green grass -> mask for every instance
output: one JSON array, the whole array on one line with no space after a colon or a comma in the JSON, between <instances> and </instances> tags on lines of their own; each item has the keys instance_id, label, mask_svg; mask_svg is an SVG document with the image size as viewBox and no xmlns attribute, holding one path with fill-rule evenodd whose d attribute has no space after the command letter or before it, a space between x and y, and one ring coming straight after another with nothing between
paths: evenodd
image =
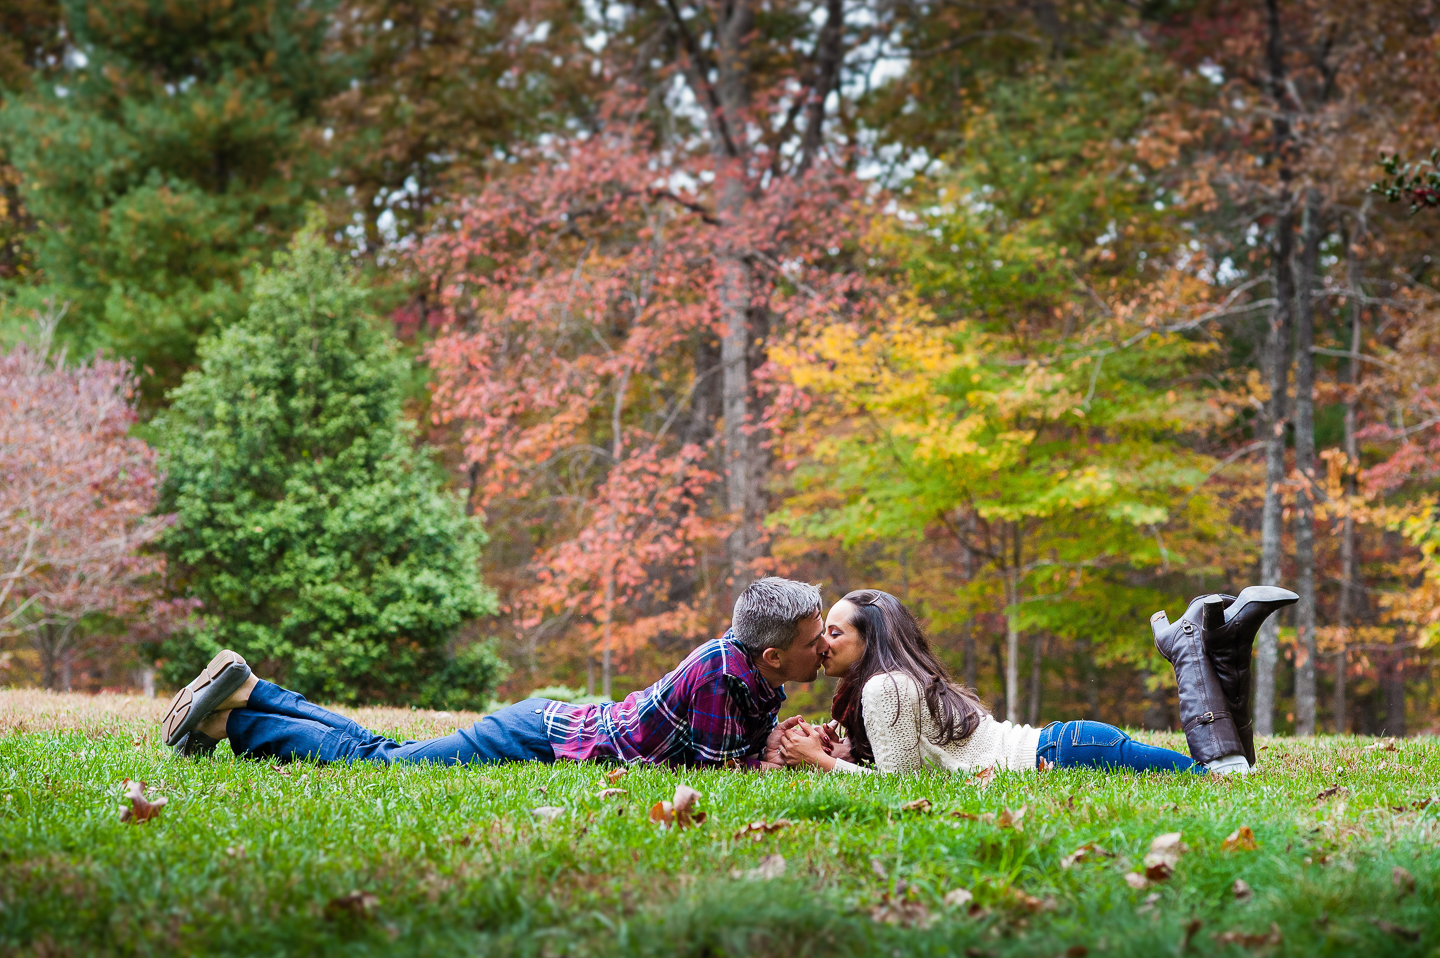
<instances>
[{"instance_id":1,"label":"green grass","mask_svg":"<svg viewBox=\"0 0 1440 958\"><path fill-rule=\"evenodd\" d=\"M1440 802L1418 810L1409 805L1440 791L1440 750L1432 739L1400 742L1400 752L1366 751L1367 739L1273 740L1262 754L1264 771L1248 780L1075 771L1001 775L985 790L961 776L850 778L802 773L630 771L622 800L597 798L604 767L536 764L478 768L290 766L290 775L228 755L186 762L130 735L62 731L12 732L0 739L0 954L687 955L1080 955L1275 954L1437 955ZM678 833L649 823L645 810L681 782L702 790L706 822ZM1179 830L1188 848L1171 879L1139 891L1126 884L1157 834ZM157 820L136 826L119 822L120 781L143 777L170 801ZM916 920L892 924L872 918L872 910L899 887ZM952 809L977 814L1025 807L1021 831L948 814ZM746 822L783 818L794 824L757 842L732 836ZM1062 869L1059 859L1090 841L1116 857ZM768 881L746 876L764 856L778 853L787 861L783 876ZM1243 824L1254 829L1258 851L1223 851L1225 836ZM1217 941L1225 932L1266 935L1274 922L1279 944ZM946 907L942 896L959 887L974 893L974 909ZM370 908L330 904L354 890L376 896ZM566 813L547 825L530 814L536 806L561 806ZM1231 889L1239 877L1254 890L1249 902L1237 901ZM935 805L928 815L899 807L923 796ZM1393 881L1396 865L1414 875L1414 892ZM1317 802L1316 793L1338 782L1349 790Z\"/></svg>"}]
</instances>

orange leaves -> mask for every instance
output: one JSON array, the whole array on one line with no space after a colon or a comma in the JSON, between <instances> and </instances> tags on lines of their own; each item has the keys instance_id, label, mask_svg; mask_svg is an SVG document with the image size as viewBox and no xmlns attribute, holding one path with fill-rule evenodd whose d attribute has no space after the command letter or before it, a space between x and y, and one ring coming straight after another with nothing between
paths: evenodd
<instances>
[{"instance_id":1,"label":"orange leaves","mask_svg":"<svg viewBox=\"0 0 1440 958\"><path fill-rule=\"evenodd\" d=\"M929 813L932 809L932 804L927 798L920 798L905 803L900 806L902 811L911 811L923 813Z\"/></svg>"},{"instance_id":2,"label":"orange leaves","mask_svg":"<svg viewBox=\"0 0 1440 958\"><path fill-rule=\"evenodd\" d=\"M168 802L166 797L157 797L153 801L146 798L145 793L147 786L145 782L125 779L122 786L126 788L125 797L130 804L120 806L120 822L125 823L139 823L148 821L156 817Z\"/></svg>"},{"instance_id":3,"label":"orange leaves","mask_svg":"<svg viewBox=\"0 0 1440 958\"><path fill-rule=\"evenodd\" d=\"M1062 869L1068 869L1078 863L1093 861L1108 858L1113 856L1098 845L1092 842L1084 844L1068 855L1062 857L1059 864Z\"/></svg>"},{"instance_id":4,"label":"orange leaves","mask_svg":"<svg viewBox=\"0 0 1440 958\"><path fill-rule=\"evenodd\" d=\"M1006 808L997 816L995 823L998 828L1013 828L1018 831L1022 830L1022 822L1027 810L1027 806L1022 806L1018 809L1014 810Z\"/></svg>"},{"instance_id":5,"label":"orange leaves","mask_svg":"<svg viewBox=\"0 0 1440 958\"><path fill-rule=\"evenodd\" d=\"M1223 851L1231 852L1238 851L1257 851L1258 845L1252 830L1249 826L1241 826L1224 839L1221 846Z\"/></svg>"},{"instance_id":6,"label":"orange leaves","mask_svg":"<svg viewBox=\"0 0 1440 958\"><path fill-rule=\"evenodd\" d=\"M691 826L702 823L706 820L707 812L695 811L695 806L703 794L685 784L677 784L672 801L658 801L649 809L649 820L663 826L673 825L678 831Z\"/></svg>"},{"instance_id":7,"label":"orange leaves","mask_svg":"<svg viewBox=\"0 0 1440 958\"><path fill-rule=\"evenodd\" d=\"M1181 833L1175 832L1160 835L1153 839L1150 848L1143 861L1144 873L1126 873L1125 880L1133 888L1139 890L1147 887L1150 883L1168 880L1173 874L1180 857L1189 848L1181 842Z\"/></svg>"},{"instance_id":8,"label":"orange leaves","mask_svg":"<svg viewBox=\"0 0 1440 958\"><path fill-rule=\"evenodd\" d=\"M978 790L983 790L989 787L995 779L997 773L994 767L987 767L978 771L973 775L972 780L975 784Z\"/></svg>"},{"instance_id":9,"label":"orange leaves","mask_svg":"<svg viewBox=\"0 0 1440 958\"><path fill-rule=\"evenodd\" d=\"M628 767L619 767L608 772L604 776L605 780L609 785L614 786L629 773Z\"/></svg>"}]
</instances>

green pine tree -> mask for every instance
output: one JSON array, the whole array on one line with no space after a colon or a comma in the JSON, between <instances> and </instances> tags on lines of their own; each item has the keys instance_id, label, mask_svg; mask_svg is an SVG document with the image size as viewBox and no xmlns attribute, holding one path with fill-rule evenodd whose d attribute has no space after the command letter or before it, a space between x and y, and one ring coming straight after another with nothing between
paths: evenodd
<instances>
[{"instance_id":1,"label":"green pine tree","mask_svg":"<svg viewBox=\"0 0 1440 958\"><path fill-rule=\"evenodd\" d=\"M179 681L219 648L234 648L263 674L323 700L409 702L447 708L482 705L500 677L502 665L488 644L446 658L460 624L496 608L493 595L479 583L478 562L483 533L456 498L441 491L439 472L426 453L415 448L413 426L400 415L404 363L332 252L312 228L301 233L274 268L257 271L247 316L200 345L201 366L169 394L170 409L155 421L166 475L158 509L178 515L161 542L178 593L203 602L201 628L166 647L169 678Z\"/></svg>"},{"instance_id":2,"label":"green pine tree","mask_svg":"<svg viewBox=\"0 0 1440 958\"><path fill-rule=\"evenodd\" d=\"M152 402L191 367L200 336L244 314L243 276L284 244L303 219L304 205L320 175L313 122L325 97L334 92L340 73L321 53L333 0L189 0L64 0L64 19L72 47L67 68L8 99L0 111L0 151L19 172L26 209L42 225L30 239L38 281L12 284L12 315L22 317L46 297L71 303L63 332L75 348L110 348L152 371L144 386Z\"/></svg>"}]
</instances>

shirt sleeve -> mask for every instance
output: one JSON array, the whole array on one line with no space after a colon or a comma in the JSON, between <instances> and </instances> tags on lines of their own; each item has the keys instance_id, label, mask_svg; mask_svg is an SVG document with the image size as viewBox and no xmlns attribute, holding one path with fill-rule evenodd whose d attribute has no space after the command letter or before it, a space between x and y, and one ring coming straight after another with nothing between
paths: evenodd
<instances>
[{"instance_id":1,"label":"shirt sleeve","mask_svg":"<svg viewBox=\"0 0 1440 958\"><path fill-rule=\"evenodd\" d=\"M875 770L864 767L842 759L836 759L832 772L841 772L849 774L861 775L874 774Z\"/></svg>"},{"instance_id":2,"label":"shirt sleeve","mask_svg":"<svg viewBox=\"0 0 1440 958\"><path fill-rule=\"evenodd\" d=\"M918 772L923 768L923 758L920 746L919 698L918 689L908 677L881 674L868 681L862 692L862 705L866 731L871 745L876 769L884 773Z\"/></svg>"},{"instance_id":3,"label":"shirt sleeve","mask_svg":"<svg viewBox=\"0 0 1440 958\"><path fill-rule=\"evenodd\" d=\"M743 723L735 711L736 707L729 685L730 677L718 672L697 686L692 696L690 723L692 760L695 765L711 765L722 764L731 759L739 760L759 751L746 737Z\"/></svg>"}]
</instances>

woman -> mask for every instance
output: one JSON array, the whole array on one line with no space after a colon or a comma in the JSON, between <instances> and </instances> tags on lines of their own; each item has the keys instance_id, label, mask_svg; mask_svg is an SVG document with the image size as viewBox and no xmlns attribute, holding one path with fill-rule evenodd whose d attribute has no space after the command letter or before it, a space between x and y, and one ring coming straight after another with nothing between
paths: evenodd
<instances>
[{"instance_id":1,"label":"woman","mask_svg":"<svg viewBox=\"0 0 1440 958\"><path fill-rule=\"evenodd\" d=\"M852 591L831 608L825 625L830 651L825 664L825 674L841 679L832 707L832 717L848 731L848 740L836 742L828 729L801 724L782 737L780 751L785 763L853 773L868 772L856 762L871 761L879 772L914 772L929 764L953 771L998 767L1015 770L1043 767L1097 767L1204 774L1211 769L1181 753L1137 742L1116 727L1093 721L1055 722L1041 729L994 720L973 692L954 683L935 656L913 614L892 595L876 590Z\"/></svg>"}]
</instances>

